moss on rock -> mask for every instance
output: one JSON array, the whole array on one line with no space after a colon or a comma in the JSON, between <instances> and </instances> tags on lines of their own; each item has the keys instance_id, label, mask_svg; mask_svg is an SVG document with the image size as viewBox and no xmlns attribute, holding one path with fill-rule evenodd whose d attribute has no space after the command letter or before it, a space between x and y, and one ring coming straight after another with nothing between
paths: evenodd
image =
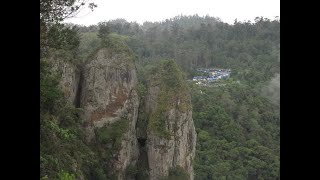
<instances>
[{"instance_id":1,"label":"moss on rock","mask_svg":"<svg viewBox=\"0 0 320 180\"><path fill-rule=\"evenodd\" d=\"M163 60L156 69L154 73L149 81L151 86L159 86L160 90L159 94L157 96L157 100L156 109L150 114L149 121L148 125L149 129L159 136L169 139L170 138L170 134L166 128L166 124L167 114L170 109L175 109L181 112L187 112L191 107L190 98L189 94L188 87L185 81L185 76L178 66L174 61L170 60Z\"/></svg>"}]
</instances>

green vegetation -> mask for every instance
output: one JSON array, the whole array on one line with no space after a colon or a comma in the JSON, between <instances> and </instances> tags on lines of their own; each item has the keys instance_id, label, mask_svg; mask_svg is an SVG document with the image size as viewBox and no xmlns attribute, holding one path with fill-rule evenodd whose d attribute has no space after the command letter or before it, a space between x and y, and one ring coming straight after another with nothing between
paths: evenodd
<instances>
[{"instance_id":1,"label":"green vegetation","mask_svg":"<svg viewBox=\"0 0 320 180\"><path fill-rule=\"evenodd\" d=\"M160 91L156 100L157 103L155 111L150 114L148 125L149 129L156 133L158 136L167 138L168 139L171 137L165 126L166 120L166 115L170 109L176 108L182 112L186 112L190 108L190 103L188 103L188 87L185 81L184 75L178 66L174 61L170 60L163 60L158 64L158 68L155 69L154 74L150 74L151 88L154 84L159 85Z\"/></svg>"},{"instance_id":2,"label":"green vegetation","mask_svg":"<svg viewBox=\"0 0 320 180\"><path fill-rule=\"evenodd\" d=\"M196 15L192 16L180 16L169 19L161 23L144 23L141 27L134 23L130 23L120 19L107 22L111 33L114 32L118 34L128 36L126 42L133 51L138 56L137 67L143 67L153 62L157 62L162 59L174 59L177 64L186 72L189 78L191 78L196 68L203 67L216 67L232 69L231 77L245 83L253 86L261 82L270 80L276 73L280 73L280 20L275 19L273 20L261 17L257 17L254 22L240 22L236 21L231 25L223 22L213 17L200 17ZM89 33L95 27L86 27L81 30Z\"/></svg>"},{"instance_id":3,"label":"green vegetation","mask_svg":"<svg viewBox=\"0 0 320 180\"><path fill-rule=\"evenodd\" d=\"M40 65L40 147L40 177L48 177L48 179L72 179L76 175L77 177L86 175L92 165L97 163L98 157L85 142L84 131L81 125L78 115L81 110L76 108L65 100L61 91L58 86L59 76L53 72L50 71L50 67L48 62L42 59Z\"/></svg>"},{"instance_id":4,"label":"green vegetation","mask_svg":"<svg viewBox=\"0 0 320 180\"><path fill-rule=\"evenodd\" d=\"M70 174L66 172L63 171L58 174L58 179L61 180L75 180L75 176L72 174Z\"/></svg>"},{"instance_id":5,"label":"green vegetation","mask_svg":"<svg viewBox=\"0 0 320 180\"><path fill-rule=\"evenodd\" d=\"M280 162L280 111L279 107L272 104L265 98L261 96L257 89L253 89L247 85L241 85L232 83L220 88L192 87L193 116L198 136L194 166L196 179L246 179L250 177L260 179L275 179L279 178Z\"/></svg>"},{"instance_id":6,"label":"green vegetation","mask_svg":"<svg viewBox=\"0 0 320 180\"><path fill-rule=\"evenodd\" d=\"M104 163L104 169L112 169L112 163L115 159L116 157L115 156L118 152L121 147L121 144L123 136L128 130L129 125L129 121L125 118L121 118L123 119L118 120L107 126L105 125L104 127L98 128L95 129L96 140L97 140L95 144L93 145L96 151L98 152L99 156L99 160L103 165ZM99 178L97 179L106 179L101 177L105 176L109 178L113 178L117 172L112 171L106 172L102 170L98 172ZM107 173L107 176L105 174L103 173Z\"/></svg>"},{"instance_id":7,"label":"green vegetation","mask_svg":"<svg viewBox=\"0 0 320 180\"><path fill-rule=\"evenodd\" d=\"M128 38L128 37L121 35L119 35L115 33L112 33L108 35L109 39L108 44L103 44L107 47L111 48L113 53L123 53L121 52L129 53L131 54L132 52L125 42ZM132 55L133 57L133 54Z\"/></svg>"},{"instance_id":8,"label":"green vegetation","mask_svg":"<svg viewBox=\"0 0 320 180\"><path fill-rule=\"evenodd\" d=\"M106 172L102 170L103 166L99 159L101 159L98 153L98 148L86 143L85 138L85 133L81 123L83 121L78 117L82 110L76 108L65 99L59 87L60 76L58 74L51 70L51 65L47 60L43 59L40 62L40 178L45 179L75 179L81 177L89 178L90 177L96 177L93 179L107 179L98 177L105 177Z\"/></svg>"},{"instance_id":9,"label":"green vegetation","mask_svg":"<svg viewBox=\"0 0 320 180\"><path fill-rule=\"evenodd\" d=\"M97 37L97 33L95 32L86 32L84 33L79 33L80 35L79 52L79 56L82 61L85 61L90 54L95 53L95 52L99 47L100 49L101 39Z\"/></svg>"},{"instance_id":10,"label":"green vegetation","mask_svg":"<svg viewBox=\"0 0 320 180\"><path fill-rule=\"evenodd\" d=\"M178 166L176 167L170 168L169 171L169 176L164 178L164 180L187 180L191 179L188 177L190 176L187 171L185 171L182 167Z\"/></svg>"},{"instance_id":11,"label":"green vegetation","mask_svg":"<svg viewBox=\"0 0 320 180\"><path fill-rule=\"evenodd\" d=\"M137 167L136 165L131 164L127 166L126 171L126 176L127 178L134 177L135 177L138 172Z\"/></svg>"},{"instance_id":12,"label":"green vegetation","mask_svg":"<svg viewBox=\"0 0 320 180\"><path fill-rule=\"evenodd\" d=\"M126 132L127 132L129 125L129 121L125 119L122 119L117 121L107 126L105 125L104 127L96 129L96 137L98 142L102 144L112 144L112 149L118 150L120 148L123 134Z\"/></svg>"},{"instance_id":13,"label":"green vegetation","mask_svg":"<svg viewBox=\"0 0 320 180\"><path fill-rule=\"evenodd\" d=\"M97 5L87 0L67 0L63 1L55 0L41 0L40 3L40 22L48 24L54 23L58 23L69 17L71 17L78 13L81 7L84 7L86 4L92 10L97 7Z\"/></svg>"},{"instance_id":14,"label":"green vegetation","mask_svg":"<svg viewBox=\"0 0 320 180\"><path fill-rule=\"evenodd\" d=\"M100 38L102 47L107 47L111 49L112 49L112 53L131 52L131 50L130 50L125 42L128 38L127 36L116 34L118 33L112 33L110 32L110 28L107 22L100 22L98 26L99 26L99 30L97 36Z\"/></svg>"}]
</instances>

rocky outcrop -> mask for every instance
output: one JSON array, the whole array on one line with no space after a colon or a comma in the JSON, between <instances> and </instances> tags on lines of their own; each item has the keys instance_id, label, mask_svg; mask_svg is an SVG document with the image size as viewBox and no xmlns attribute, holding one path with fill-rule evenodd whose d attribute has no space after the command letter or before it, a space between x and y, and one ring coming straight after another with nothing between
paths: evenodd
<instances>
[{"instance_id":1,"label":"rocky outcrop","mask_svg":"<svg viewBox=\"0 0 320 180\"><path fill-rule=\"evenodd\" d=\"M66 58L65 59L63 55L67 53L67 52L62 53L58 51L57 52L53 52L51 58L50 63L51 61L53 66L52 70L56 72L61 76L60 85L61 89L64 94L65 98L71 103L74 104L76 100L76 96L78 88L79 82L79 78L80 76L78 68Z\"/></svg>"},{"instance_id":2,"label":"rocky outcrop","mask_svg":"<svg viewBox=\"0 0 320 180\"><path fill-rule=\"evenodd\" d=\"M190 94L182 73L176 64L172 61L164 61L153 70L147 83L147 92L141 104L137 93L137 78L133 55L129 51L117 50L110 48L102 48L89 58L87 62L81 66L77 67L66 61L55 61L55 69L62 74L61 88L70 102L83 109L83 125L86 131L87 142L95 145L95 150L105 165L108 178L125 179L133 179L141 177L145 179L156 180L170 176L170 169L179 168L185 171L190 180L194 179L192 160L195 156L196 134L192 116L192 111ZM144 113L139 113L139 121L137 125L138 109ZM141 169L143 173L137 174Z\"/></svg>"},{"instance_id":3,"label":"rocky outcrop","mask_svg":"<svg viewBox=\"0 0 320 180\"><path fill-rule=\"evenodd\" d=\"M188 173L191 180L193 180L194 176L192 162L195 155L196 138L196 134L192 116L191 100L188 88L181 72L177 66L173 61L163 61L159 67L155 71L148 82L148 91L145 100L145 111L148 115L147 145L147 150L149 169L149 180L157 180L162 177L168 176L171 168L180 167Z\"/></svg>"},{"instance_id":4,"label":"rocky outcrop","mask_svg":"<svg viewBox=\"0 0 320 180\"><path fill-rule=\"evenodd\" d=\"M117 179L124 179L125 171L129 164L134 164L137 159L139 150L138 149L136 134L136 124L138 112L139 100L136 90L137 82L136 72L133 58L130 53L124 52L115 52L111 49L107 48L102 48L84 65L82 72L81 95L80 105L84 112L84 122L87 133L88 141L91 141L95 136L95 129L99 129L103 127L112 127L113 124L121 121L124 122L126 128L124 133L121 136L120 148L113 154L110 160L112 171L116 173ZM107 148L113 148L114 143L108 143ZM112 139L113 137L108 138Z\"/></svg>"}]
</instances>

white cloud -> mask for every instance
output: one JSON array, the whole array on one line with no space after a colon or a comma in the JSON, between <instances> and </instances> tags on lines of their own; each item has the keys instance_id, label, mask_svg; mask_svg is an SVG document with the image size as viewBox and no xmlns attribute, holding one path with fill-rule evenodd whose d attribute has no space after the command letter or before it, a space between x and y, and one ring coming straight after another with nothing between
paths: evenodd
<instances>
[{"instance_id":1,"label":"white cloud","mask_svg":"<svg viewBox=\"0 0 320 180\"><path fill-rule=\"evenodd\" d=\"M272 19L276 16L280 16L280 0L111 0L113 1L105 0L95 0L94 2L99 6L92 12L87 9L80 12L77 17L68 19L65 21L78 24L82 24L86 25L95 24L101 21L122 18L126 19L128 21L135 21L142 24L145 21L161 21L181 14L186 15L190 15L197 14L201 16L208 15L218 17L223 21L232 24L236 17L239 21L248 20L253 21L255 17L260 16Z\"/></svg>"}]
</instances>

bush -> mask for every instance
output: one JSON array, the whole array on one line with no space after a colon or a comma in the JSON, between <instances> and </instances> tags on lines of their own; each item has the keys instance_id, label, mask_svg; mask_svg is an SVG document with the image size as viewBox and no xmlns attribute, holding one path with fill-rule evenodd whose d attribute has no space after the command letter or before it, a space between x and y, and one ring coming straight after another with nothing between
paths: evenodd
<instances>
[{"instance_id":1,"label":"bush","mask_svg":"<svg viewBox=\"0 0 320 180\"><path fill-rule=\"evenodd\" d=\"M112 143L113 147L117 148L118 146L119 148L122 139L122 135L126 132L129 126L129 124L128 120L124 119L121 119L117 121L108 126L105 126L101 128L97 128L96 130L96 134L97 140L101 143L105 144Z\"/></svg>"},{"instance_id":2,"label":"bush","mask_svg":"<svg viewBox=\"0 0 320 180\"><path fill-rule=\"evenodd\" d=\"M48 62L44 60L40 60L40 110L43 112L55 112L59 103L63 97L63 95L60 89L59 88L59 78L57 74L53 74L50 70L51 66Z\"/></svg>"},{"instance_id":3,"label":"bush","mask_svg":"<svg viewBox=\"0 0 320 180\"><path fill-rule=\"evenodd\" d=\"M75 180L75 175L73 174L67 173L69 172L61 171L58 175L58 179L61 180Z\"/></svg>"},{"instance_id":4,"label":"bush","mask_svg":"<svg viewBox=\"0 0 320 180\"><path fill-rule=\"evenodd\" d=\"M169 176L164 178L164 180L189 180L190 178L189 173L182 168L183 167L177 166L175 167L173 167L169 169Z\"/></svg>"},{"instance_id":5,"label":"bush","mask_svg":"<svg viewBox=\"0 0 320 180\"><path fill-rule=\"evenodd\" d=\"M132 164L129 164L126 169L126 176L130 178L131 177L136 177L134 176L138 173L137 166Z\"/></svg>"}]
</instances>

